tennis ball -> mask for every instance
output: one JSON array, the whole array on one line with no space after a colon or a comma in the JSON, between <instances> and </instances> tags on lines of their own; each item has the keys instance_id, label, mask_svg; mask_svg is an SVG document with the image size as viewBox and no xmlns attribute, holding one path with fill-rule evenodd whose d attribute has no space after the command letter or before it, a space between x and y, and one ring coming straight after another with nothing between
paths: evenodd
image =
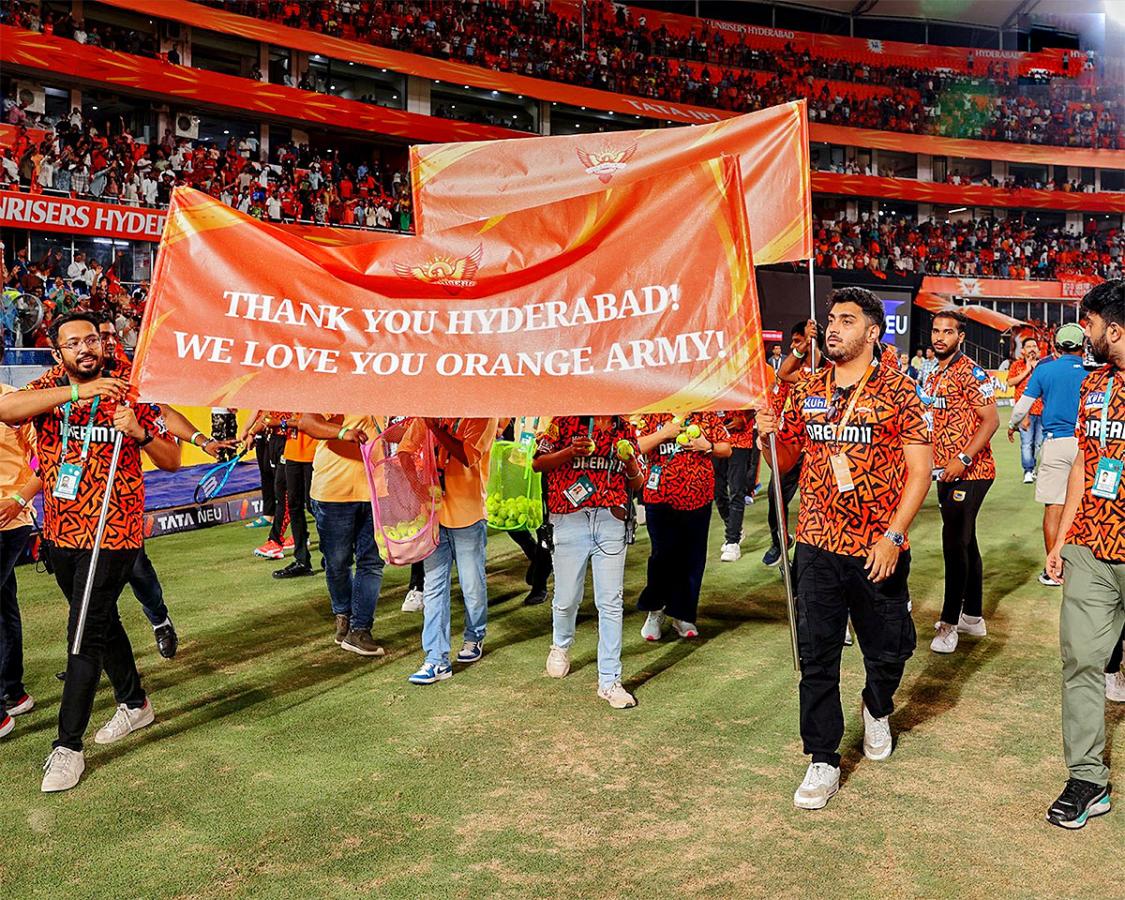
<instances>
[{"instance_id":1,"label":"tennis ball","mask_svg":"<svg viewBox=\"0 0 1125 900\"><path fill-rule=\"evenodd\" d=\"M682 433L678 435L676 439L676 443L681 446L686 446L690 442L690 438L686 432L682 432Z\"/></svg>"},{"instance_id":2,"label":"tennis ball","mask_svg":"<svg viewBox=\"0 0 1125 900\"><path fill-rule=\"evenodd\" d=\"M688 426L686 430L686 434L692 439L697 438L701 436L701 430L699 426L694 424Z\"/></svg>"},{"instance_id":3,"label":"tennis ball","mask_svg":"<svg viewBox=\"0 0 1125 900\"><path fill-rule=\"evenodd\" d=\"M627 460L633 457L633 448L629 441L624 438L616 443L616 450L618 457L622 460Z\"/></svg>"}]
</instances>

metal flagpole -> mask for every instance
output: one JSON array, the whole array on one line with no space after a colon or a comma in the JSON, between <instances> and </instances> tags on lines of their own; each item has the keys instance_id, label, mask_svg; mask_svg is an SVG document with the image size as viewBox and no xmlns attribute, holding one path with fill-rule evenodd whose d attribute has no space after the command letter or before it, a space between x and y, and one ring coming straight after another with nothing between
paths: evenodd
<instances>
[{"instance_id":1,"label":"metal flagpole","mask_svg":"<svg viewBox=\"0 0 1125 900\"><path fill-rule=\"evenodd\" d=\"M816 317L815 291L814 284L814 260L810 257L808 260L808 278L810 309L810 319L815 321ZM810 355L810 365L813 372L817 371L815 347L810 347L807 351Z\"/></svg>"},{"instance_id":2,"label":"metal flagpole","mask_svg":"<svg viewBox=\"0 0 1125 900\"><path fill-rule=\"evenodd\" d=\"M771 484L778 513L779 536L781 547L781 566L786 594L788 620L790 629L793 661L795 671L800 671L800 666L797 627L797 615L789 556L789 543L787 513L784 503L781 482L781 475L778 464L775 434L769 434L769 448L772 470Z\"/></svg>"},{"instance_id":3,"label":"metal flagpole","mask_svg":"<svg viewBox=\"0 0 1125 900\"><path fill-rule=\"evenodd\" d=\"M110 500L116 476L124 432L116 431L101 510L94 539L94 544L81 600L78 618L70 652L75 655L79 653L84 634L92 590L96 574L100 551L108 516ZM92 420L87 426L93 428Z\"/></svg>"}]
</instances>

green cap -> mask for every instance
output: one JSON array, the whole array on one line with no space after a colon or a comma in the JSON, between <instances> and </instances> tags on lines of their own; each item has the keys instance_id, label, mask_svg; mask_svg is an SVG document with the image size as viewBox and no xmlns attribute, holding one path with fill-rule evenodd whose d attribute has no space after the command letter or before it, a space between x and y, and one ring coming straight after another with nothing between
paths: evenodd
<instances>
[{"instance_id":1,"label":"green cap","mask_svg":"<svg viewBox=\"0 0 1125 900\"><path fill-rule=\"evenodd\" d=\"M1068 323L1059 327L1055 333L1054 339L1057 346L1061 348L1078 349L1083 346L1085 334L1082 327L1073 323Z\"/></svg>"}]
</instances>

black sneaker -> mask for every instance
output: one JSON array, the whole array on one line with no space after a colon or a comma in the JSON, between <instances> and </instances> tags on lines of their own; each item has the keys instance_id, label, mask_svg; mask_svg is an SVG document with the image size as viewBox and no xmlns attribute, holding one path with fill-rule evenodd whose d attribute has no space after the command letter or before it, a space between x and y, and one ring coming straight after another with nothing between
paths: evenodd
<instances>
[{"instance_id":1,"label":"black sneaker","mask_svg":"<svg viewBox=\"0 0 1125 900\"><path fill-rule=\"evenodd\" d=\"M314 571L310 565L294 561L282 569L276 570L272 573L273 578L282 579L309 576L313 575Z\"/></svg>"},{"instance_id":2,"label":"black sneaker","mask_svg":"<svg viewBox=\"0 0 1125 900\"><path fill-rule=\"evenodd\" d=\"M523 605L530 606L541 604L547 600L547 592L544 588L540 590L532 590L523 601Z\"/></svg>"},{"instance_id":3,"label":"black sneaker","mask_svg":"<svg viewBox=\"0 0 1125 900\"><path fill-rule=\"evenodd\" d=\"M762 559L763 564L769 567L777 566L781 562L782 553L780 547L775 545L771 545L764 555Z\"/></svg>"},{"instance_id":4,"label":"black sneaker","mask_svg":"<svg viewBox=\"0 0 1125 900\"><path fill-rule=\"evenodd\" d=\"M160 626L154 630L155 641L159 652L162 657L166 659L170 659L175 657L178 647L178 636L174 626L169 619L167 624Z\"/></svg>"},{"instance_id":5,"label":"black sneaker","mask_svg":"<svg viewBox=\"0 0 1125 900\"><path fill-rule=\"evenodd\" d=\"M1110 785L1102 786L1082 780L1071 778L1067 782L1063 792L1048 810L1046 815L1047 821L1054 825L1072 830L1084 827L1089 817L1107 814L1111 810Z\"/></svg>"}]
</instances>

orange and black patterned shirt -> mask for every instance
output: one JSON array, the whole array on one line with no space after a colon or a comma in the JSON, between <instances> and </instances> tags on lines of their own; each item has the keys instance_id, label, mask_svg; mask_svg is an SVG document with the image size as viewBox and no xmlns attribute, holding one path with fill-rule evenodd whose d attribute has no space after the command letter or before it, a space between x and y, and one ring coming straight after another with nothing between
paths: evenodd
<instances>
[{"instance_id":1,"label":"orange and black patterned shirt","mask_svg":"<svg viewBox=\"0 0 1125 900\"><path fill-rule=\"evenodd\" d=\"M832 367L823 368L792 386L779 427L779 439L805 453L799 481L801 500L795 540L844 556L863 556L886 532L900 501L906 481L905 445L931 443L914 382L903 373L878 364L858 398L851 417L840 435L836 425L828 421ZM829 458L839 452L847 456L854 490L840 491ZM852 397L837 402L842 416Z\"/></svg>"},{"instance_id":2,"label":"orange and black patterned shirt","mask_svg":"<svg viewBox=\"0 0 1125 900\"><path fill-rule=\"evenodd\" d=\"M1125 372L1113 372L1112 396L1106 418L1106 446L1104 452L1101 447L1101 418L1111 366L1104 366L1087 376L1081 387L1076 435L1085 466L1083 495L1072 526L1065 542L1087 546L1096 558L1110 563L1125 563L1125 484L1119 484L1116 498L1111 500L1092 494L1099 458L1104 457L1125 461Z\"/></svg>"},{"instance_id":3,"label":"orange and black patterned shirt","mask_svg":"<svg viewBox=\"0 0 1125 900\"><path fill-rule=\"evenodd\" d=\"M933 430L933 464L935 468L942 468L964 451L981 424L976 409L995 403L991 376L966 355L959 351L946 367L935 369L926 380L919 394L932 416ZM990 480L996 478L996 468L990 445L986 445L976 456L960 480Z\"/></svg>"},{"instance_id":4,"label":"orange and black patterned shirt","mask_svg":"<svg viewBox=\"0 0 1125 900\"><path fill-rule=\"evenodd\" d=\"M714 469L710 455L681 447L674 438L660 444L645 455L648 468L648 476L643 492L644 504L666 504L677 510L686 511L699 509L713 502L715 486ZM719 416L713 413L692 413L684 417L683 426L698 425L704 437L712 443L730 441L730 434ZM639 417L637 435L647 435L656 432L673 417L669 414L652 414Z\"/></svg>"},{"instance_id":5,"label":"orange and black patterned shirt","mask_svg":"<svg viewBox=\"0 0 1125 900\"><path fill-rule=\"evenodd\" d=\"M733 410L719 415L728 430L730 443L732 448L745 449L751 449L756 445L755 422L755 410ZM740 418L743 423L742 427L737 427Z\"/></svg>"},{"instance_id":6,"label":"orange and black patterned shirt","mask_svg":"<svg viewBox=\"0 0 1125 900\"><path fill-rule=\"evenodd\" d=\"M1030 365L1025 359L1021 358L1012 361L1008 370L1008 382L1023 373ZM1017 403L1022 397L1030 381L1030 376L1014 387L1014 402ZM1041 415L1043 411L1043 398L1038 398L1033 403L1028 415Z\"/></svg>"},{"instance_id":7,"label":"orange and black patterned shirt","mask_svg":"<svg viewBox=\"0 0 1125 900\"><path fill-rule=\"evenodd\" d=\"M587 457L575 457L571 464L543 474L543 486L549 513L564 514L587 508L625 507L629 501L625 475L626 463L619 459L616 448L619 441L628 440L639 462L643 463L633 426L623 417L614 416L609 427L595 428L592 437L595 447L593 454ZM553 417L538 437L536 455L540 456L556 452L570 445L575 435L587 435L589 430L589 418L578 416ZM593 492L586 495L585 485L592 485Z\"/></svg>"},{"instance_id":8,"label":"orange and black patterned shirt","mask_svg":"<svg viewBox=\"0 0 1125 900\"><path fill-rule=\"evenodd\" d=\"M56 546L77 549L92 549L116 432L112 422L117 403L103 398L98 405L90 437L89 454L83 464L80 456L89 426L92 401L83 400L73 404L70 413L70 431L65 461L62 457L63 406L57 407L32 419L37 433L37 446L43 483L44 511L43 536ZM102 547L113 550L140 548L143 540L144 487L140 449L136 441L126 436L123 440ZM67 501L53 495L62 461L84 465L76 499ZM139 424L158 440L169 439L159 408L151 404L138 403L133 407ZM29 384L27 390L48 389L68 385L68 378L52 370Z\"/></svg>"}]
</instances>

